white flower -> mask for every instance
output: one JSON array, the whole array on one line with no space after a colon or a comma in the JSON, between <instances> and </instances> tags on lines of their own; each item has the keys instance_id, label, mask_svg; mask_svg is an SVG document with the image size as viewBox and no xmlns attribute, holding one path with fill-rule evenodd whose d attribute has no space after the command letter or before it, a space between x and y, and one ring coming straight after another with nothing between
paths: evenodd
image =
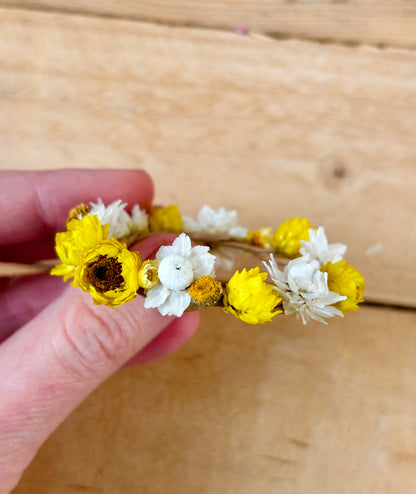
<instances>
[{"instance_id":1,"label":"white flower","mask_svg":"<svg viewBox=\"0 0 416 494\"><path fill-rule=\"evenodd\" d=\"M123 203L121 199L115 201L106 207L99 197L97 203L90 203L91 209L86 215L96 215L100 221L102 225L109 224L108 238L115 237L113 238L120 239L127 236L133 232L143 232L148 230L147 213L136 204L132 209L132 215L130 216L125 209L128 203Z\"/></svg>"},{"instance_id":2,"label":"white flower","mask_svg":"<svg viewBox=\"0 0 416 494\"><path fill-rule=\"evenodd\" d=\"M183 219L184 230L191 232L225 233L227 233L236 237L243 238L247 235L248 231L247 229L237 225L238 221L238 214L236 210L227 211L224 207L220 207L217 211L209 206L204 205L199 212L196 220L188 216L184 216Z\"/></svg>"},{"instance_id":3,"label":"white flower","mask_svg":"<svg viewBox=\"0 0 416 494\"><path fill-rule=\"evenodd\" d=\"M329 290L327 282L327 273L320 271L320 263L315 259L311 259L309 254L295 259L289 262L282 272L278 267L272 254L271 253L269 263L264 263L267 270L276 287L283 299L283 304L284 312L288 315L295 313L306 324L311 318L327 324L323 318L338 315L343 316L342 312L332 305L338 302L347 298Z\"/></svg>"},{"instance_id":4,"label":"white flower","mask_svg":"<svg viewBox=\"0 0 416 494\"><path fill-rule=\"evenodd\" d=\"M335 263L342 260L347 248L345 244L339 243L328 244L327 238L323 227L319 227L316 233L313 229L309 229L309 241L301 240L302 247L299 251L301 255L310 255L312 259L318 260L323 265L328 262Z\"/></svg>"},{"instance_id":5,"label":"white flower","mask_svg":"<svg viewBox=\"0 0 416 494\"><path fill-rule=\"evenodd\" d=\"M129 214L124 210L128 203L123 203L121 199L115 201L106 207L100 198L97 203L90 203L92 208L86 215L96 215L100 221L102 225L109 224L109 229L108 238L115 237L113 238L119 239L129 234L130 230L131 219Z\"/></svg>"},{"instance_id":6,"label":"white flower","mask_svg":"<svg viewBox=\"0 0 416 494\"><path fill-rule=\"evenodd\" d=\"M145 308L157 308L162 315L174 315L180 317L189 305L192 300L187 290L192 283L203 276L213 274L215 256L209 253L209 247L205 246L198 246L192 247L190 238L186 234L182 233L175 240L171 246L161 246L156 255L156 259L161 261L158 269L159 283L147 292L145 303Z\"/></svg>"},{"instance_id":7,"label":"white flower","mask_svg":"<svg viewBox=\"0 0 416 494\"><path fill-rule=\"evenodd\" d=\"M141 209L137 204L133 206L131 213L131 220L130 227L131 231L138 232L144 232L148 231L148 215L145 210Z\"/></svg>"}]
</instances>

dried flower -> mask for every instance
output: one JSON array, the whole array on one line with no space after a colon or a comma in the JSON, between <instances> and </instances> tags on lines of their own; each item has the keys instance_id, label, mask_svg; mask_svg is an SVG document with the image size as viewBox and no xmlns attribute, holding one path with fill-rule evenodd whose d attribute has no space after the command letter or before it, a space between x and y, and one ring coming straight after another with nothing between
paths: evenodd
<instances>
[{"instance_id":1,"label":"dried flower","mask_svg":"<svg viewBox=\"0 0 416 494\"><path fill-rule=\"evenodd\" d=\"M168 232L179 233L183 231L183 227L182 218L179 209L176 205L171 205L166 207L154 207L151 209L151 213L149 217L149 227L150 231L155 232Z\"/></svg>"},{"instance_id":2,"label":"dried flower","mask_svg":"<svg viewBox=\"0 0 416 494\"><path fill-rule=\"evenodd\" d=\"M72 284L79 287L92 295L95 304L104 304L110 307L116 307L135 298L139 287L138 274L141 263L141 258L139 253L135 251L129 251L124 244L113 238L99 242L94 248L84 252L81 265L75 276Z\"/></svg>"},{"instance_id":3,"label":"dried flower","mask_svg":"<svg viewBox=\"0 0 416 494\"><path fill-rule=\"evenodd\" d=\"M221 207L216 210L208 206L203 206L195 219L186 216L182 219L178 206L153 207L149 215L138 205L134 205L130 215L126 210L127 204L120 199L106 206L100 198L96 203L78 205L70 211L65 232L56 233L56 252L61 262L51 270L51 274L61 276L66 280L73 277L72 285L91 293L94 303L115 307L133 299L138 294L145 295L145 308L157 308L162 315L180 316L193 304L192 309L222 304L225 311L250 324L265 324L283 311L287 314L296 314L306 324L311 318L325 323L326 318L356 310L364 298L365 281L361 274L343 259L347 247L340 243L329 244L323 226L314 231L307 219L298 217L285 220L275 231L267 226L250 232L238 224L238 212ZM249 252L261 258L269 251L270 259L265 265L274 284L266 283L267 274L257 268L235 272L229 281L222 283L214 278L215 256L209 252L212 246L220 257L216 267L234 262L232 251ZM153 260L148 259L143 262L139 253L130 251L123 240L132 244L149 234L163 231L181 233L171 245L162 245ZM278 268L274 255L291 259L282 270ZM195 232L194 241L205 244L192 247L190 236L182 232L184 226L190 235Z\"/></svg>"},{"instance_id":4,"label":"dried flower","mask_svg":"<svg viewBox=\"0 0 416 494\"><path fill-rule=\"evenodd\" d=\"M183 233L175 239L171 246L161 246L156 255L156 259L160 260L158 271L159 283L147 292L145 303L145 307L150 308L157 308L162 315L172 315L181 316L191 302L191 297L187 290L194 281L204 276L212 274L216 257L209 253L209 247L205 246L198 246L192 247L190 237Z\"/></svg>"},{"instance_id":5,"label":"dried flower","mask_svg":"<svg viewBox=\"0 0 416 494\"><path fill-rule=\"evenodd\" d=\"M99 242L107 238L109 225L102 226L97 216L92 215L90 216L85 216L80 219L73 219L67 222L67 231L56 233L56 244L55 248L61 263L50 270L52 275L62 276L65 282L69 278L73 277L80 264L84 251L93 247Z\"/></svg>"},{"instance_id":6,"label":"dried flower","mask_svg":"<svg viewBox=\"0 0 416 494\"><path fill-rule=\"evenodd\" d=\"M207 205L204 205L199 212L196 220L188 216L183 216L184 227L185 231L192 232L221 233L227 233L232 236L240 238L244 238L247 234L248 230L238 225L238 213L234 210L227 211L223 206L216 210Z\"/></svg>"},{"instance_id":7,"label":"dried flower","mask_svg":"<svg viewBox=\"0 0 416 494\"><path fill-rule=\"evenodd\" d=\"M142 265L140 269L138 274L139 282L139 286L147 290L154 288L157 284L159 282L158 269L161 260L154 259L156 260L146 260Z\"/></svg>"},{"instance_id":8,"label":"dried flower","mask_svg":"<svg viewBox=\"0 0 416 494\"><path fill-rule=\"evenodd\" d=\"M320 270L328 274L328 286L330 290L346 297L346 299L335 304L335 306L344 313L347 311L354 311L358 310L358 304L364 301L363 293L365 288L365 281L362 275L356 270L354 266L347 263L347 261L343 260L335 263L327 262Z\"/></svg>"},{"instance_id":9,"label":"dried flower","mask_svg":"<svg viewBox=\"0 0 416 494\"><path fill-rule=\"evenodd\" d=\"M301 240L307 240L309 237L309 230L311 226L308 219L296 217L287 219L280 225L273 236L271 243L275 250L279 255L286 256L290 258L296 257L299 253L299 249L301 248Z\"/></svg>"},{"instance_id":10,"label":"dried flower","mask_svg":"<svg viewBox=\"0 0 416 494\"><path fill-rule=\"evenodd\" d=\"M189 292L188 292L192 299L192 301L201 306L208 306L216 304L222 297L223 293L222 283L216 280L210 276L204 276L193 282L189 289Z\"/></svg>"},{"instance_id":11,"label":"dried flower","mask_svg":"<svg viewBox=\"0 0 416 494\"><path fill-rule=\"evenodd\" d=\"M341 243L337 243L329 244L323 227L319 227L317 231L310 229L309 232L309 241L301 240L302 247L300 250L300 255L305 255L309 254L311 258L319 261L322 265L328 262L335 263L341 260L346 251L346 246Z\"/></svg>"},{"instance_id":12,"label":"dried flower","mask_svg":"<svg viewBox=\"0 0 416 494\"><path fill-rule=\"evenodd\" d=\"M320 265L318 261L311 259L309 255L297 258L289 262L282 272L278 267L272 255L270 255L270 262L264 264L268 272L283 300L283 306L285 314L289 315L294 313L301 318L305 325L311 318L326 324L325 318L332 317L336 315L342 316L342 312L333 305L347 298L329 290L327 280L327 274L320 271Z\"/></svg>"},{"instance_id":13,"label":"dried flower","mask_svg":"<svg viewBox=\"0 0 416 494\"><path fill-rule=\"evenodd\" d=\"M248 271L244 268L242 272L236 271L232 277L228 282L225 289L224 304L224 312L232 314L243 321L249 324L263 324L271 320L282 311L277 308L282 299L274 289L272 285L265 283L267 277L267 273L262 272L256 267Z\"/></svg>"}]
</instances>

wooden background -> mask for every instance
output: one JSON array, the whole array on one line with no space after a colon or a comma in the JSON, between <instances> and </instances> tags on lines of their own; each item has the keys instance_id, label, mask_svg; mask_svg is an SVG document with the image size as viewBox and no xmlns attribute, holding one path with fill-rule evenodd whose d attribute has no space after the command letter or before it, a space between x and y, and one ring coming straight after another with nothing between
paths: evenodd
<instances>
[{"instance_id":1,"label":"wooden background","mask_svg":"<svg viewBox=\"0 0 416 494\"><path fill-rule=\"evenodd\" d=\"M119 373L98 389L49 439L25 474L15 494L195 494L306 494L415 493L416 486L416 291L415 277L416 243L416 5L409 0L280 0L120 1L0 0L0 169L52 169L68 167L95 167L146 168L156 180L157 203L177 203L185 214L195 214L202 203L239 209L242 224L252 227L277 223L289 216L308 216L314 225L325 225L330 240L349 244L347 258L366 275L368 307L326 326L316 323L305 327L288 316L264 327L249 327L215 309L204 313L200 332L175 356Z\"/></svg>"}]
</instances>

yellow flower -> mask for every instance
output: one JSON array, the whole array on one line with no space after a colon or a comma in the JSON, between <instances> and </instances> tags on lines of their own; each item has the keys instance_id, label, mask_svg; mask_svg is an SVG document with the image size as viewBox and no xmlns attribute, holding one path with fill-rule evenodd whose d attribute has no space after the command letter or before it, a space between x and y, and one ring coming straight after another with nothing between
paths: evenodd
<instances>
[{"instance_id":1,"label":"yellow flower","mask_svg":"<svg viewBox=\"0 0 416 494\"><path fill-rule=\"evenodd\" d=\"M358 304L364 301L363 293L365 288L365 281L362 275L356 270L354 266L347 263L348 262L344 260L335 263L327 262L321 269L321 271L328 273L328 286L330 290L348 298L344 300L336 303L335 307L345 313L347 311L354 311L358 310Z\"/></svg>"},{"instance_id":2,"label":"yellow flower","mask_svg":"<svg viewBox=\"0 0 416 494\"><path fill-rule=\"evenodd\" d=\"M223 290L221 282L216 280L210 276L204 276L193 282L188 291L194 302L201 306L209 306L213 305L219 301L223 293Z\"/></svg>"},{"instance_id":3,"label":"yellow flower","mask_svg":"<svg viewBox=\"0 0 416 494\"><path fill-rule=\"evenodd\" d=\"M262 272L257 267L248 271L244 268L242 272L237 271L228 282L225 289L224 302L224 311L232 314L243 321L249 324L263 324L272 320L273 317L283 311L275 309L282 300L271 284L264 283L268 273Z\"/></svg>"},{"instance_id":4,"label":"yellow flower","mask_svg":"<svg viewBox=\"0 0 416 494\"><path fill-rule=\"evenodd\" d=\"M102 226L97 216L96 215L85 216L80 219L72 219L67 222L67 231L56 233L56 252L61 262L51 270L51 275L63 276L64 281L74 276L75 272L80 264L84 251L92 248L99 242L107 238L109 225Z\"/></svg>"},{"instance_id":5,"label":"yellow flower","mask_svg":"<svg viewBox=\"0 0 416 494\"><path fill-rule=\"evenodd\" d=\"M127 250L125 243L121 243L113 238L98 243L94 248L84 252L82 260L82 264L76 272L72 285L77 286L92 295L95 304L104 304L110 307L116 307L135 298L139 287L138 274L141 263L141 258L139 252Z\"/></svg>"},{"instance_id":6,"label":"yellow flower","mask_svg":"<svg viewBox=\"0 0 416 494\"><path fill-rule=\"evenodd\" d=\"M278 227L271 241L272 245L278 254L286 256L290 258L297 257L301 245L300 240L309 240L309 230L311 226L308 220L309 219L296 217L287 219Z\"/></svg>"},{"instance_id":7,"label":"yellow flower","mask_svg":"<svg viewBox=\"0 0 416 494\"><path fill-rule=\"evenodd\" d=\"M161 261L156 259L154 260L148 260L144 261L140 269L138 274L139 286L147 290L151 289L155 287L159 281L158 271L158 267Z\"/></svg>"},{"instance_id":8,"label":"yellow flower","mask_svg":"<svg viewBox=\"0 0 416 494\"><path fill-rule=\"evenodd\" d=\"M149 219L149 227L150 231L155 232L169 231L170 232L181 233L183 230L183 224L181 215L178 206L174 205L171 205L166 207L153 207L150 214Z\"/></svg>"},{"instance_id":9,"label":"yellow flower","mask_svg":"<svg viewBox=\"0 0 416 494\"><path fill-rule=\"evenodd\" d=\"M258 230L248 232L246 239L249 242L253 245L258 246L264 248L270 249L273 236L273 232L271 227L263 227Z\"/></svg>"}]
</instances>

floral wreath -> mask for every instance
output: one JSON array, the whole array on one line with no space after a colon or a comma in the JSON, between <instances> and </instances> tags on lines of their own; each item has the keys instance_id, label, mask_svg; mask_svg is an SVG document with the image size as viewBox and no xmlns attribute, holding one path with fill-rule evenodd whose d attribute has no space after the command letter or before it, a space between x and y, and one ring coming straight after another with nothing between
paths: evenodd
<instances>
[{"instance_id":1,"label":"floral wreath","mask_svg":"<svg viewBox=\"0 0 416 494\"><path fill-rule=\"evenodd\" d=\"M65 232L56 233L56 251L61 263L50 270L52 275L62 276L65 281L73 277L71 284L91 294L94 303L114 308L132 300L138 295L145 296L145 308L157 308L162 315L182 316L183 312L213 306L222 307L224 311L249 324L264 324L280 314L296 314L305 324L312 319L325 323L325 318L344 315L348 311L355 311L363 300L365 282L363 276L343 258L347 247L340 243L329 244L323 227L313 229L307 219L297 217L287 219L274 231L270 226L251 231L238 225L237 211L228 211L222 207L216 210L206 205L201 208L196 219L181 214L177 206L153 207L147 212L134 204L130 214L126 211L127 203L117 200L106 207L99 198L97 203L81 204L70 210ZM258 268L237 270L227 282L216 279L215 268L221 258L218 254L225 247L251 253L262 259L266 272ZM156 258L143 260L139 252L128 250L131 245L157 232L170 232L179 234L171 245L162 245L157 252ZM269 275L272 284L265 282Z\"/></svg>"}]
</instances>

